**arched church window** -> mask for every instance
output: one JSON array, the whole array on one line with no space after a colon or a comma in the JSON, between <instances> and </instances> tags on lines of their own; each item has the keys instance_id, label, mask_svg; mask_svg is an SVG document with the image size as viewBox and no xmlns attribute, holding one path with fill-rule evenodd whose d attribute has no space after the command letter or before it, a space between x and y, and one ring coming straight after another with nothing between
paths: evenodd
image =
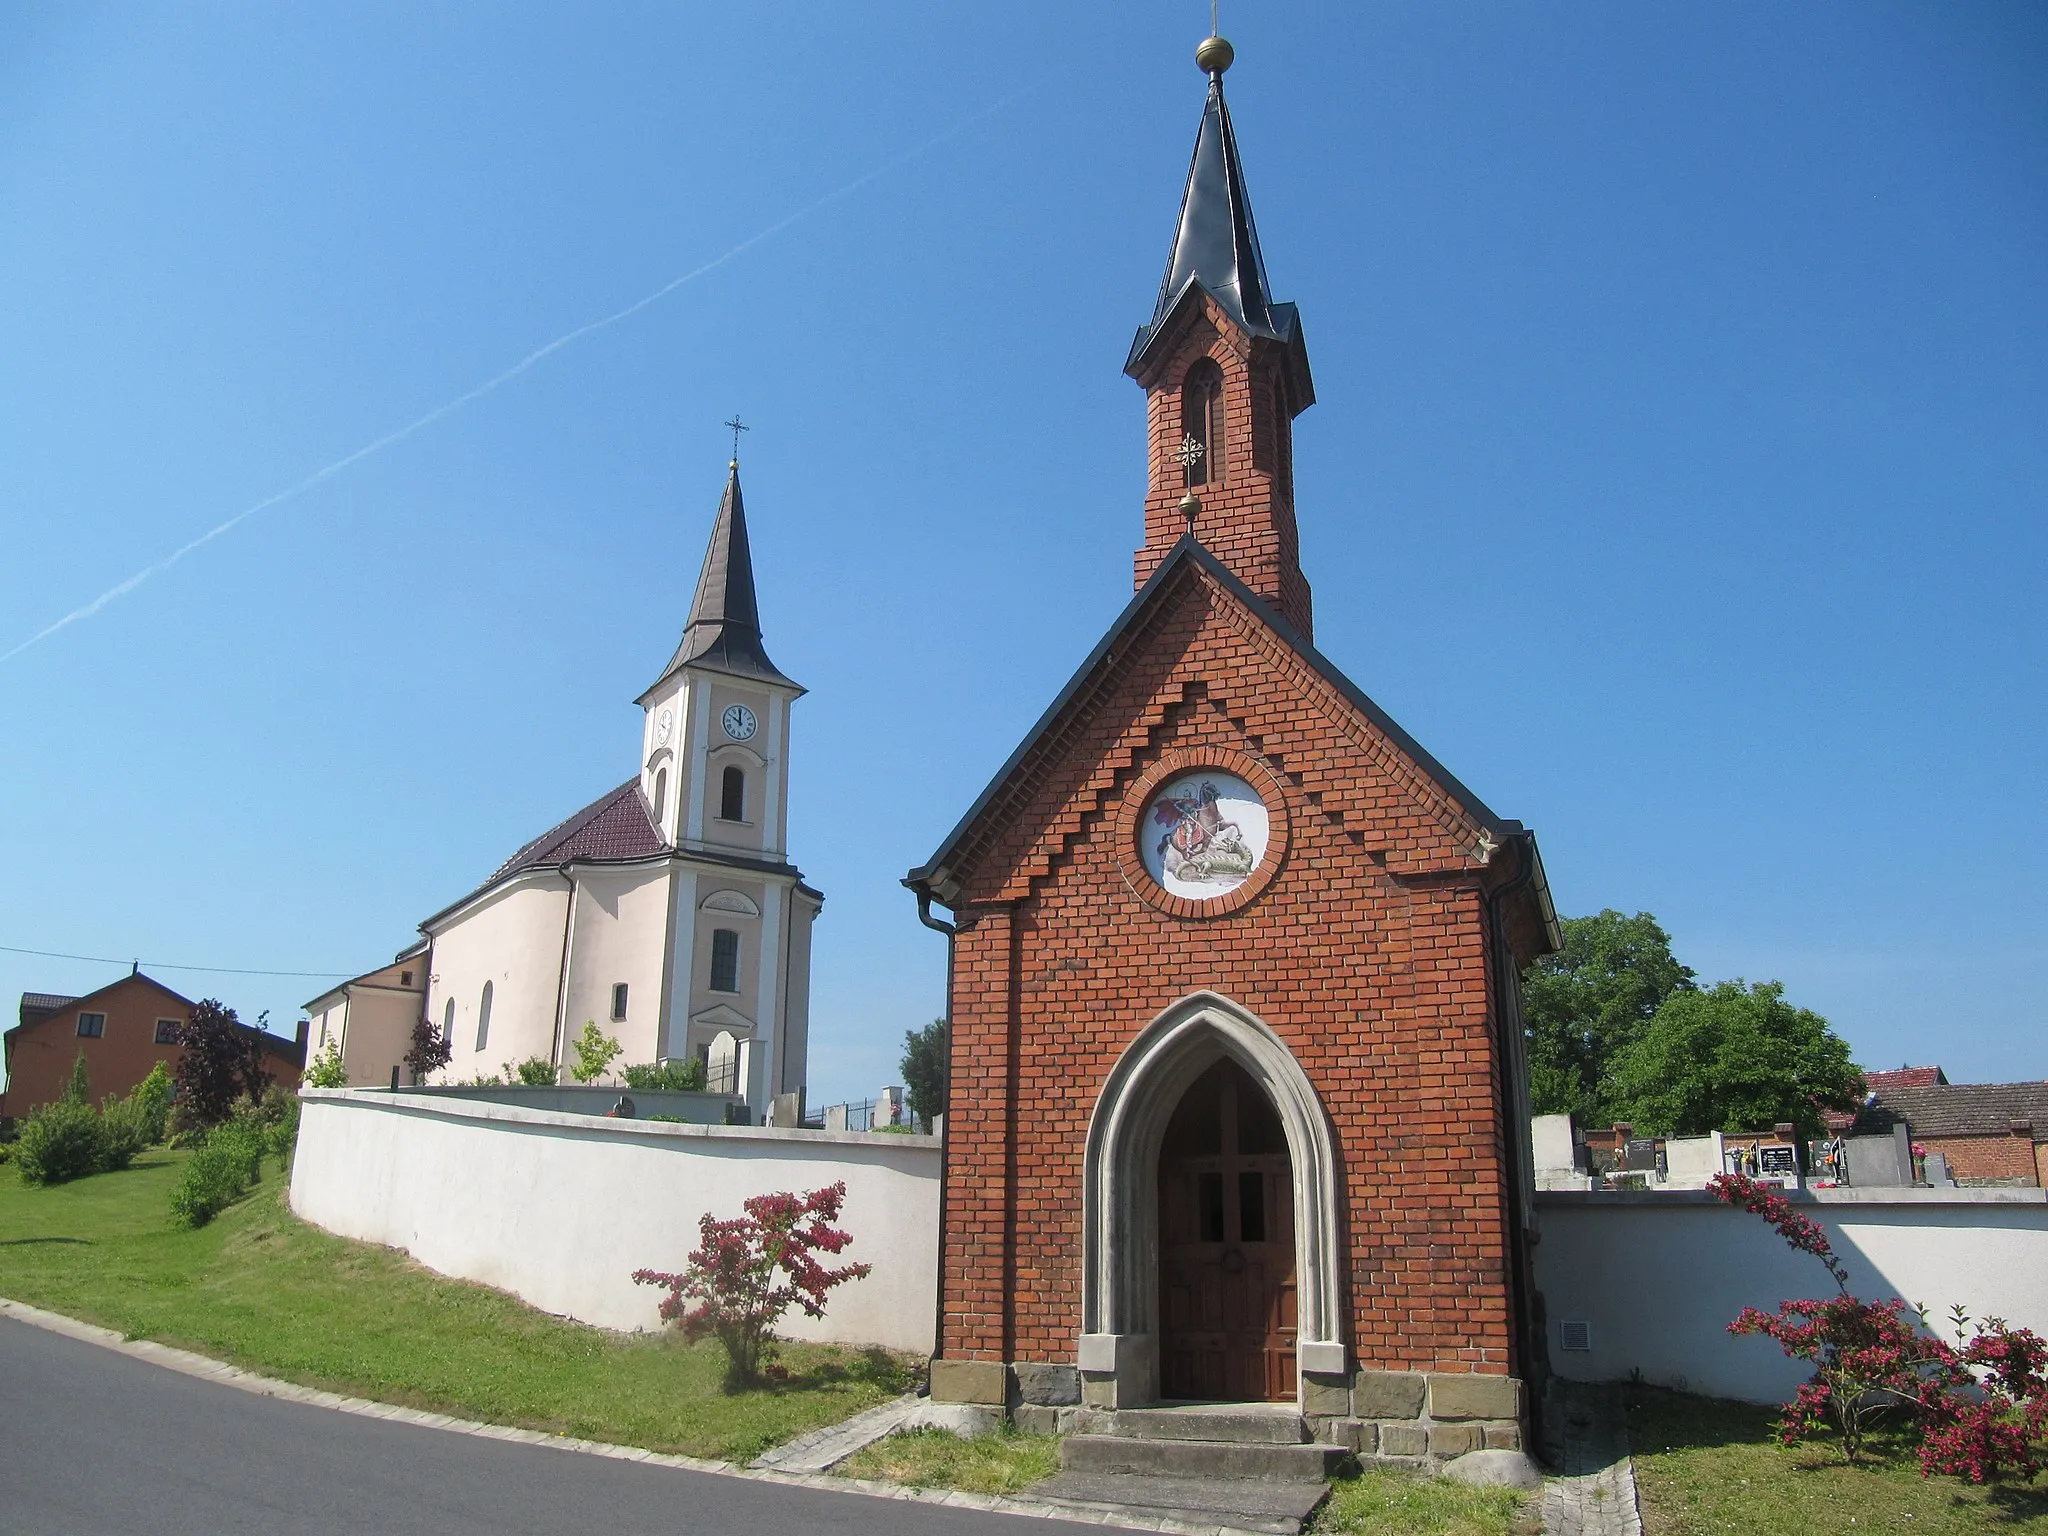
<instances>
[{"instance_id":1,"label":"arched church window","mask_svg":"<svg viewBox=\"0 0 2048 1536\"><path fill-rule=\"evenodd\" d=\"M731 993L738 993L739 945L739 934L734 930L717 929L712 932L711 968L709 984L710 990Z\"/></svg>"},{"instance_id":2,"label":"arched church window","mask_svg":"<svg viewBox=\"0 0 2048 1536\"><path fill-rule=\"evenodd\" d=\"M446 1000L441 1036L443 1044L448 1044L452 1043L456 1006L455 1000L451 997Z\"/></svg>"},{"instance_id":3,"label":"arched church window","mask_svg":"<svg viewBox=\"0 0 2048 1536\"><path fill-rule=\"evenodd\" d=\"M745 773L741 767L735 765L724 767L721 778L721 802L719 814L720 819L735 822L745 821Z\"/></svg>"},{"instance_id":4,"label":"arched church window","mask_svg":"<svg viewBox=\"0 0 2048 1536\"><path fill-rule=\"evenodd\" d=\"M652 798L652 812L654 820L659 823L664 817L667 776L667 771L665 767L657 770L654 783L654 790Z\"/></svg>"},{"instance_id":5,"label":"arched church window","mask_svg":"<svg viewBox=\"0 0 2048 1536\"><path fill-rule=\"evenodd\" d=\"M475 1049L479 1052L485 1049L487 1043L493 1002L494 987L492 982L486 981L483 986L480 999L478 1024L475 1041Z\"/></svg>"},{"instance_id":6,"label":"arched church window","mask_svg":"<svg viewBox=\"0 0 2048 1536\"><path fill-rule=\"evenodd\" d=\"M1220 367L1212 358L1199 359L1188 371L1183 384L1181 402L1183 431L1178 456L1185 470L1185 484L1189 487L1220 483L1223 477L1224 440L1223 379Z\"/></svg>"}]
</instances>

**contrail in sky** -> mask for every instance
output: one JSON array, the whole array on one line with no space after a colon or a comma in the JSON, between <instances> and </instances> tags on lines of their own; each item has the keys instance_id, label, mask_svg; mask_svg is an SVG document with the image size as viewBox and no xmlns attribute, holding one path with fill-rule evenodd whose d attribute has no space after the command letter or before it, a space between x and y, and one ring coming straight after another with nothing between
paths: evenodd
<instances>
[{"instance_id":1,"label":"contrail in sky","mask_svg":"<svg viewBox=\"0 0 2048 1536\"><path fill-rule=\"evenodd\" d=\"M350 467L415 434L524 373L549 356L588 335L614 325L650 307L675 290L719 268L756 245L851 194L872 181L924 155L976 123L999 112L1024 93L1020 90L1008 95L776 221L707 262L671 280L628 306L571 330L539 347L501 372L404 425L318 469L296 483L257 501L1 654L2 664L74 623L87 619L257 514L299 496Z\"/></svg>"}]
</instances>

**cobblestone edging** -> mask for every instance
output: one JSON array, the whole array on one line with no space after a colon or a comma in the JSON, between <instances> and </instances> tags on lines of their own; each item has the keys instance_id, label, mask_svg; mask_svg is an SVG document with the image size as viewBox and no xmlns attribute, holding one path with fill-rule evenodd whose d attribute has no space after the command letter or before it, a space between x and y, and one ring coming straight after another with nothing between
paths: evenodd
<instances>
[{"instance_id":1,"label":"cobblestone edging","mask_svg":"<svg viewBox=\"0 0 2048 1536\"><path fill-rule=\"evenodd\" d=\"M1642 1526L1624 1416L1616 1388L1559 1382L1553 1407L1555 1430L1546 1434L1556 1474L1546 1479L1542 1503L1543 1524L1547 1536L1642 1536Z\"/></svg>"},{"instance_id":2,"label":"cobblestone edging","mask_svg":"<svg viewBox=\"0 0 2048 1536\"><path fill-rule=\"evenodd\" d=\"M118 1332L0 1297L0 1315L185 1374L256 1394L371 1418L557 1450L756 1481L868 1497L1185 1536L1260 1536L1237 1528L1062 1506L1025 1498L909 1488L881 1482L834 1477L820 1473L741 1468L729 1462L678 1455L478 1422L351 1397L270 1378L195 1353L147 1341L125 1339Z\"/></svg>"}]
</instances>

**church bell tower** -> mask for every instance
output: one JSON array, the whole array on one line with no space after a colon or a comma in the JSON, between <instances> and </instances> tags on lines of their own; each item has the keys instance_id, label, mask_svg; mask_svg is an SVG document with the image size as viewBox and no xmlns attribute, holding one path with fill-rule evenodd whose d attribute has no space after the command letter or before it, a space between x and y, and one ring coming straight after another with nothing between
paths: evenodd
<instances>
[{"instance_id":1,"label":"church bell tower","mask_svg":"<svg viewBox=\"0 0 2048 1536\"><path fill-rule=\"evenodd\" d=\"M1272 300L1222 82L1234 54L1228 41L1212 36L1198 52L1197 61L1210 78L1207 98L1172 245L1152 318L1136 335L1124 370L1147 391L1149 453L1144 545L1136 554L1135 584L1141 588L1184 534L1191 534L1306 639L1312 637L1312 596L1299 564L1292 477L1292 420L1314 402L1313 382L1296 307Z\"/></svg>"}]
</instances>

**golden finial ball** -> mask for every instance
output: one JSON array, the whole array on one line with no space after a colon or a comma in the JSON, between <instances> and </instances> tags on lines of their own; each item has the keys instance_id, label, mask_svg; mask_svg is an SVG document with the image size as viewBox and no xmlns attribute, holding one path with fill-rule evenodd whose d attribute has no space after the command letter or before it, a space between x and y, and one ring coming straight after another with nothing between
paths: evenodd
<instances>
[{"instance_id":1,"label":"golden finial ball","mask_svg":"<svg viewBox=\"0 0 2048 1536\"><path fill-rule=\"evenodd\" d=\"M1195 59L1200 69L1213 75L1219 75L1228 70L1234 59L1234 50L1229 42L1221 36L1212 35L1201 42L1196 50Z\"/></svg>"}]
</instances>

